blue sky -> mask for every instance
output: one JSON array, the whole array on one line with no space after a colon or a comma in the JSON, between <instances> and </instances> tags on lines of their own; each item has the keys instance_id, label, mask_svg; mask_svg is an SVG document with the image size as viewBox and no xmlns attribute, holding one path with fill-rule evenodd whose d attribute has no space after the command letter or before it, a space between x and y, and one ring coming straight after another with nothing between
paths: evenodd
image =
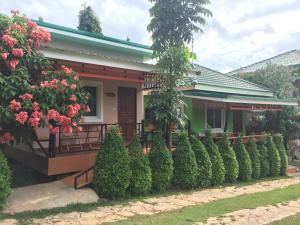
<instances>
[{"instance_id":1,"label":"blue sky","mask_svg":"<svg viewBox=\"0 0 300 225\"><path fill-rule=\"evenodd\" d=\"M212 4L208 8L213 12L214 16L208 20L206 27L204 27L204 34L195 34L194 51L198 57L198 63L211 68L226 72L258 61L292 49L300 49L300 0L211 0ZM9 14L11 9L17 9L31 18L36 18L41 15L46 22L54 23L75 28L78 23L78 12L84 2L92 6L100 18L104 34L124 39L129 36L132 41L147 44L151 44L150 36L146 28L149 23L150 19L148 11L151 5L147 0L0 0L0 9L1 13Z\"/></svg>"}]
</instances>

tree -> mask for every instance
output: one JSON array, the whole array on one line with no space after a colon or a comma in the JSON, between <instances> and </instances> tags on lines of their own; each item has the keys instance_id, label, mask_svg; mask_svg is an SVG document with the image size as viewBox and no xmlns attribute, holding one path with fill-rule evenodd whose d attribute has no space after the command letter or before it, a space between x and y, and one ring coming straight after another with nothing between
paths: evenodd
<instances>
[{"instance_id":1,"label":"tree","mask_svg":"<svg viewBox=\"0 0 300 225\"><path fill-rule=\"evenodd\" d=\"M160 133L154 135L153 140L152 147L149 154L149 158L152 174L152 186L155 191L159 191L160 192L164 191L170 186L171 180L173 176L173 162L172 157L170 153L167 149L165 145L164 139Z\"/></svg>"},{"instance_id":2,"label":"tree","mask_svg":"<svg viewBox=\"0 0 300 225\"><path fill-rule=\"evenodd\" d=\"M218 145L218 148L222 156L223 162L224 162L225 172L225 181L228 182L236 182L238 175L238 170L239 172L238 165L238 164L235 153L229 141L227 132L225 133L222 138Z\"/></svg>"},{"instance_id":3,"label":"tree","mask_svg":"<svg viewBox=\"0 0 300 225\"><path fill-rule=\"evenodd\" d=\"M34 137L33 130L38 127L43 127L49 124L49 128L52 136L59 131L58 125L62 127L62 131L66 133L71 133L75 130L81 129L78 125L82 116L88 108L87 103L88 94L84 90L76 74L70 68L64 67L59 71L55 71L51 61L50 61L38 50L41 44L46 44L51 41L51 37L50 33L27 18L19 15L17 11L12 11L14 16L10 17L0 14L0 32L1 36L0 43L0 125L0 145L5 145L15 142L25 141L29 143Z\"/></svg>"},{"instance_id":4,"label":"tree","mask_svg":"<svg viewBox=\"0 0 300 225\"><path fill-rule=\"evenodd\" d=\"M0 209L8 196L11 192L10 183L11 185L11 172L10 170L6 159L2 152L1 148L0 151Z\"/></svg>"},{"instance_id":5,"label":"tree","mask_svg":"<svg viewBox=\"0 0 300 225\"><path fill-rule=\"evenodd\" d=\"M195 187L197 182L196 183L197 173L197 165L194 152L192 150L189 141L187 133L183 133L179 134L178 139L178 143L176 147L176 149L173 153L174 168L173 181L174 185L177 187L186 189L190 189Z\"/></svg>"},{"instance_id":6,"label":"tree","mask_svg":"<svg viewBox=\"0 0 300 225\"><path fill-rule=\"evenodd\" d=\"M84 31L102 34L101 24L99 19L95 12L90 6L86 6L86 4L84 4L83 7L83 9L79 11L79 22L78 29Z\"/></svg>"},{"instance_id":7,"label":"tree","mask_svg":"<svg viewBox=\"0 0 300 225\"><path fill-rule=\"evenodd\" d=\"M131 143L128 147L129 155L131 159L130 163L130 167L132 172L131 180L130 181L129 190L132 194L136 195L140 194L144 194L148 193L151 189L152 185L152 177L149 159L148 158L144 153L143 151L143 147L141 146L139 138L135 135Z\"/></svg>"},{"instance_id":8,"label":"tree","mask_svg":"<svg viewBox=\"0 0 300 225\"><path fill-rule=\"evenodd\" d=\"M207 130L205 134L205 146L208 153L210 157L210 160L212 164L212 174L211 185L220 185L224 182L225 176L225 170L224 165L221 154L220 153L218 149L218 147L213 141L212 135L210 130Z\"/></svg>"},{"instance_id":9,"label":"tree","mask_svg":"<svg viewBox=\"0 0 300 225\"><path fill-rule=\"evenodd\" d=\"M190 141L191 147L194 152L198 168L198 171L196 179L197 181L197 185L201 187L207 187L210 185L210 181L212 177L212 164L208 153L201 141L199 140L194 136L193 135L190 139Z\"/></svg>"},{"instance_id":10,"label":"tree","mask_svg":"<svg viewBox=\"0 0 300 225\"><path fill-rule=\"evenodd\" d=\"M205 22L206 17L212 16L212 14L205 6L210 4L210 0L189 0L185 1L179 0L148 0L154 4L150 10L150 15L152 18L150 23L148 26L148 31L152 33L152 37L153 43L152 47L156 55L165 52L168 48L172 47L183 48L185 44L189 44L193 39L193 34L196 32L202 32L200 25L205 25L206 21Z\"/></svg>"},{"instance_id":11,"label":"tree","mask_svg":"<svg viewBox=\"0 0 300 225\"><path fill-rule=\"evenodd\" d=\"M252 178L256 179L260 177L261 170L260 165L260 156L257 147L256 143L253 136L252 135L249 141L247 149L251 160L252 170Z\"/></svg>"},{"instance_id":12,"label":"tree","mask_svg":"<svg viewBox=\"0 0 300 225\"><path fill-rule=\"evenodd\" d=\"M283 138L281 134L277 134L275 135L274 136L274 143L278 151L280 159L280 175L286 176L287 175L288 159L287 155L283 142Z\"/></svg>"},{"instance_id":13,"label":"tree","mask_svg":"<svg viewBox=\"0 0 300 225\"><path fill-rule=\"evenodd\" d=\"M262 177L266 177L270 175L270 167L268 157L268 151L266 147L265 146L265 140L258 142L258 148L260 156L260 164L261 172L260 176Z\"/></svg>"},{"instance_id":14,"label":"tree","mask_svg":"<svg viewBox=\"0 0 300 225\"><path fill-rule=\"evenodd\" d=\"M278 152L275 145L273 141L273 139L271 135L268 135L267 138L266 142L266 146L268 153L268 157L270 169L270 176L278 176L280 171L280 158Z\"/></svg>"},{"instance_id":15,"label":"tree","mask_svg":"<svg viewBox=\"0 0 300 225\"><path fill-rule=\"evenodd\" d=\"M177 88L180 82L190 69L190 59L192 55L186 45L190 43L193 37L194 32L201 31L200 26L205 24L205 18L212 15L210 11L203 6L210 4L209 0L190 0L186 1L176 0L148 0L155 5L150 10L151 21L148 26L148 30L152 35L154 55L157 59L157 71L159 83L156 84L159 88L150 94L149 108L156 110L158 124L162 124L161 128L164 131L167 138L168 148L171 144L171 125L175 124L182 125L181 121L185 119L184 113L180 113L179 109L182 102L179 97L180 93Z\"/></svg>"},{"instance_id":16,"label":"tree","mask_svg":"<svg viewBox=\"0 0 300 225\"><path fill-rule=\"evenodd\" d=\"M281 65L273 64L268 64L265 68L256 70L256 71L249 73L240 74L239 76L242 78L262 86L269 88L274 91L277 97L282 98L288 98L293 96L293 91L297 89L293 86L294 76L293 70L289 67Z\"/></svg>"},{"instance_id":17,"label":"tree","mask_svg":"<svg viewBox=\"0 0 300 225\"><path fill-rule=\"evenodd\" d=\"M242 181L247 181L251 180L252 170L251 161L248 153L243 143L243 139L242 135L239 135L236 142L234 146L234 148L239 166L239 174L238 178Z\"/></svg>"},{"instance_id":18,"label":"tree","mask_svg":"<svg viewBox=\"0 0 300 225\"><path fill-rule=\"evenodd\" d=\"M123 143L123 139L120 135L118 127L112 127L106 134L100 151L98 151L95 164L94 173L93 184L96 192L100 195L113 199L119 198L124 196L129 185L132 172L130 168L130 159L127 151Z\"/></svg>"}]
</instances>

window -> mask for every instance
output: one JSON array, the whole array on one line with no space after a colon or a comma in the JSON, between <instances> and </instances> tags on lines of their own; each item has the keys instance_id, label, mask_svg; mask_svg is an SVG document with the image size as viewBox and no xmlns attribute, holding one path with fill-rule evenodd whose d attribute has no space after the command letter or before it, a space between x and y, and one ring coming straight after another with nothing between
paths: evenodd
<instances>
[{"instance_id":1,"label":"window","mask_svg":"<svg viewBox=\"0 0 300 225\"><path fill-rule=\"evenodd\" d=\"M223 118L224 110L216 108L212 109L210 108L208 108L206 112L206 126L207 128L216 129L223 129Z\"/></svg>"},{"instance_id":2,"label":"window","mask_svg":"<svg viewBox=\"0 0 300 225\"><path fill-rule=\"evenodd\" d=\"M83 88L90 94L90 97L88 101L88 104L91 110L90 112L86 112L85 115L86 116L97 116L97 87L96 87L87 86Z\"/></svg>"}]
</instances>

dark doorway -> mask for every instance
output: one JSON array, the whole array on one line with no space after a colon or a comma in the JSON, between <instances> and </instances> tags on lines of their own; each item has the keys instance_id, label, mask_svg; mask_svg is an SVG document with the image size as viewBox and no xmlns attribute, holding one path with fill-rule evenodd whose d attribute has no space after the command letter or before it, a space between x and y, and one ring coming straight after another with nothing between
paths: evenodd
<instances>
[{"instance_id":1,"label":"dark doorway","mask_svg":"<svg viewBox=\"0 0 300 225\"><path fill-rule=\"evenodd\" d=\"M243 132L243 111L233 111L233 131L234 133L238 133Z\"/></svg>"},{"instance_id":2,"label":"dark doorway","mask_svg":"<svg viewBox=\"0 0 300 225\"><path fill-rule=\"evenodd\" d=\"M136 88L120 87L118 89L118 122L120 125L122 130L123 136L127 144L128 143L130 142L135 132L136 128L136 121L137 113L136 104L137 92Z\"/></svg>"}]
</instances>

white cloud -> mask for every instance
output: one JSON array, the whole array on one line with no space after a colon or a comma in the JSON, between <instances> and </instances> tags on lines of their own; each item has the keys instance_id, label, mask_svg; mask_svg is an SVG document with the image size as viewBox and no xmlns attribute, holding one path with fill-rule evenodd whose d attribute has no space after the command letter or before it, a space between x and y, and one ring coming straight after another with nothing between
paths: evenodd
<instances>
[{"instance_id":1,"label":"white cloud","mask_svg":"<svg viewBox=\"0 0 300 225\"><path fill-rule=\"evenodd\" d=\"M300 18L300 4L299 0L242 0L235 1L229 0L211 0L212 4L209 7L214 14L213 18L208 19L208 23L204 30L204 34L195 36L194 49L198 56L198 62L203 65L224 71L228 71L295 48L300 48L300 28L299 24ZM151 43L150 35L147 31L147 26L150 21L149 13L148 11L151 5L148 0L34 0L0 0L0 8L2 13L9 14L10 9L18 9L27 15L31 18L43 17L45 21L75 28L78 23L78 12L84 2L90 5L95 9L101 20L104 34L124 39L129 36L132 41L147 44Z\"/></svg>"}]
</instances>

